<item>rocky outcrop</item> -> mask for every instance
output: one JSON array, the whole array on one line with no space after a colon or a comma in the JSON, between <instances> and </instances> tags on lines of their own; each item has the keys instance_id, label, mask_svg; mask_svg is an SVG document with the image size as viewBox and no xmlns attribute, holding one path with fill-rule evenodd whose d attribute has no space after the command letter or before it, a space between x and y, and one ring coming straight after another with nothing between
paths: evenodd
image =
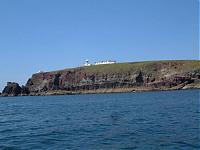
<instances>
[{"instance_id":1,"label":"rocky outcrop","mask_svg":"<svg viewBox=\"0 0 200 150\"><path fill-rule=\"evenodd\" d=\"M28 95L30 93L28 88L24 86L20 87L18 83L12 82L7 82L7 85L3 90L1 95L4 96L13 96L24 95Z\"/></svg>"},{"instance_id":2,"label":"rocky outcrop","mask_svg":"<svg viewBox=\"0 0 200 150\"><path fill-rule=\"evenodd\" d=\"M89 93L123 92L142 91L157 90L170 90L181 89L196 88L200 88L200 61L159 61L157 62L147 62L127 63L107 65L103 65L86 67L82 67L51 72L48 72L33 74L31 78L27 81L26 85L21 87L21 89L15 84L8 84L2 94L15 95L47 95L66 94Z\"/></svg>"},{"instance_id":3,"label":"rocky outcrop","mask_svg":"<svg viewBox=\"0 0 200 150\"><path fill-rule=\"evenodd\" d=\"M26 87L22 85L21 90L21 95L24 95L25 96L30 94L30 92L28 88L29 87Z\"/></svg>"},{"instance_id":4,"label":"rocky outcrop","mask_svg":"<svg viewBox=\"0 0 200 150\"><path fill-rule=\"evenodd\" d=\"M4 96L18 96L21 92L21 88L18 83L12 82L7 82L7 86L3 89L2 94Z\"/></svg>"}]
</instances>

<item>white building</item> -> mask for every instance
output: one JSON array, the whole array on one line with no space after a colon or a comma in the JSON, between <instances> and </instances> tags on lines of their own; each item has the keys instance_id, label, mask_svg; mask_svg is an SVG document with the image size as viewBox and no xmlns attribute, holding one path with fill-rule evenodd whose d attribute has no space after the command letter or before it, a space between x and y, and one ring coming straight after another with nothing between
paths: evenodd
<instances>
[{"instance_id":1,"label":"white building","mask_svg":"<svg viewBox=\"0 0 200 150\"><path fill-rule=\"evenodd\" d=\"M84 65L85 66L91 66L91 64L90 64L88 59L86 59Z\"/></svg>"},{"instance_id":2,"label":"white building","mask_svg":"<svg viewBox=\"0 0 200 150\"><path fill-rule=\"evenodd\" d=\"M36 73L42 73L44 72L40 70Z\"/></svg>"},{"instance_id":3,"label":"white building","mask_svg":"<svg viewBox=\"0 0 200 150\"><path fill-rule=\"evenodd\" d=\"M95 62L95 65L99 65L108 64L112 64L116 63L116 61L108 60L104 61Z\"/></svg>"},{"instance_id":4,"label":"white building","mask_svg":"<svg viewBox=\"0 0 200 150\"><path fill-rule=\"evenodd\" d=\"M115 64L116 62L117 61L107 60L105 61L101 61L95 62L94 65L99 65L110 64ZM93 64L90 64L88 59L86 59L84 65L85 66L89 66L93 65Z\"/></svg>"}]
</instances>

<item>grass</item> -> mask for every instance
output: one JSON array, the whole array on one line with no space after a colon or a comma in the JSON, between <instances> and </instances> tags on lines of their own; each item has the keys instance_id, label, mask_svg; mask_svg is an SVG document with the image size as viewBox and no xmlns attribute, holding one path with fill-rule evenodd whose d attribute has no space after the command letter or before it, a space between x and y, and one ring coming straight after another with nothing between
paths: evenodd
<instances>
[{"instance_id":1,"label":"grass","mask_svg":"<svg viewBox=\"0 0 200 150\"><path fill-rule=\"evenodd\" d=\"M171 60L167 61L154 61L136 62L119 63L107 65L102 65L94 66L84 67L85 72L92 73L96 73L100 72L107 73L117 73L124 72L136 71L140 70L145 72L152 73L159 71L160 70L154 70L155 68L164 63L172 62L181 63L177 65L176 64L176 68L171 67L169 68L170 70L183 71L181 70L187 71L199 68L200 70L200 61L198 60Z\"/></svg>"},{"instance_id":2,"label":"grass","mask_svg":"<svg viewBox=\"0 0 200 150\"><path fill-rule=\"evenodd\" d=\"M164 63L174 62L178 64L173 67L169 66L166 66L166 70L169 69L167 70L178 72L184 71L185 72L189 71L196 70L200 69L200 60L162 60L160 61L152 61L134 62L130 62L120 63L105 65L96 65L98 66L92 65L93 66L83 67L71 68L60 70L50 72L52 73L56 73L60 72L61 73L67 71L75 71L81 69L83 69L85 73L104 73L106 74L119 73L123 72L124 73L132 72L141 70L142 71L147 73L151 73L156 74L154 73L159 73L160 70L155 70L155 68L160 68L158 67L164 65Z\"/></svg>"}]
</instances>

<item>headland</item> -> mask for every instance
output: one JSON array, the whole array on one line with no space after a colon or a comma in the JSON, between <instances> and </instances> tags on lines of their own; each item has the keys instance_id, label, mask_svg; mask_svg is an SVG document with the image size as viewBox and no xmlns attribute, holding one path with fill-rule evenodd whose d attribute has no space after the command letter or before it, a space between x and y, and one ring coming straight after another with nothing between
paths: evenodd
<instances>
[{"instance_id":1,"label":"headland","mask_svg":"<svg viewBox=\"0 0 200 150\"><path fill-rule=\"evenodd\" d=\"M55 95L77 94L88 93L105 93L126 92L149 91L171 90L175 90L196 88L200 88L200 60L166 60L164 61L155 61L135 62L119 63L100 65L85 66L74 68L48 72L41 72L33 74L31 78L27 82L25 86L19 86L19 84L14 82L8 82L1 94L1 96L22 96Z\"/></svg>"}]
</instances>

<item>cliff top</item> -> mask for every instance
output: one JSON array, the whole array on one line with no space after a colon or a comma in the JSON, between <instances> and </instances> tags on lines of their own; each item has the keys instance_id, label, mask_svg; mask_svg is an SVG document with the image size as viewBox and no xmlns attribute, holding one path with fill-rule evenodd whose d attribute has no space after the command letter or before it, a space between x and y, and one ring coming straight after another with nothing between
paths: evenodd
<instances>
[{"instance_id":1,"label":"cliff top","mask_svg":"<svg viewBox=\"0 0 200 150\"><path fill-rule=\"evenodd\" d=\"M101 65L84 66L75 68L69 68L61 70L46 72L41 73L53 73L52 74L62 73L66 71L73 71L71 72L78 70L84 70L85 73L104 73L108 74L124 72L128 72L131 70L140 70L149 73L159 70L159 68L163 68L163 66L166 66L166 70L168 67L170 70L170 72L174 70L174 71L179 72L183 71L185 72L193 70L200 69L200 60L164 60L160 61L152 61L134 62L128 62L111 64ZM40 73L36 73L36 74L40 74ZM155 69L156 67L157 69L157 70ZM153 67L153 71L152 69Z\"/></svg>"}]
</instances>

